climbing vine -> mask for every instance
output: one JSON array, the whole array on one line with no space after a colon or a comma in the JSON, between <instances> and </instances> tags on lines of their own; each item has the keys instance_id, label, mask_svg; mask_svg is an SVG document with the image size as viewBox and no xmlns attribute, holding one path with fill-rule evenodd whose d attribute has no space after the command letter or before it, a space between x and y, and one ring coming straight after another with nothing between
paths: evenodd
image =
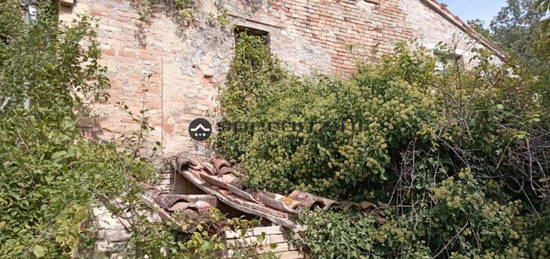
<instances>
[{"instance_id":1,"label":"climbing vine","mask_svg":"<svg viewBox=\"0 0 550 259\"><path fill-rule=\"evenodd\" d=\"M155 12L159 11L161 8L172 14L175 19L182 24L188 26L202 19L211 24L225 25L229 24L227 8L226 9L222 0L218 0L214 1L214 6L216 10L212 13L203 13L198 7L198 2L194 0L131 0L137 9L140 15L140 20L145 23L150 22Z\"/></svg>"}]
</instances>

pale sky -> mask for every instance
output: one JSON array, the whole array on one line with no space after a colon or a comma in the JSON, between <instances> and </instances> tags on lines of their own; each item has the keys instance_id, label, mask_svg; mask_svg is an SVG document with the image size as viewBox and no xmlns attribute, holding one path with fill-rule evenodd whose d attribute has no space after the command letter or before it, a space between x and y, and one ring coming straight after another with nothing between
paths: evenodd
<instances>
[{"instance_id":1,"label":"pale sky","mask_svg":"<svg viewBox=\"0 0 550 259\"><path fill-rule=\"evenodd\" d=\"M449 9L455 14L465 21L473 19L478 18L485 21L485 25L488 26L493 17L497 15L500 10L505 4L506 0L439 0L440 4L441 3L447 4Z\"/></svg>"}]
</instances>

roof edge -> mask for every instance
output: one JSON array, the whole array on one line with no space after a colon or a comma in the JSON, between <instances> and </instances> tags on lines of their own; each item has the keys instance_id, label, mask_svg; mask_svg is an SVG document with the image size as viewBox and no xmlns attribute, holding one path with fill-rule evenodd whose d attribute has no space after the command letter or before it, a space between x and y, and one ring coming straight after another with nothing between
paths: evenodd
<instances>
[{"instance_id":1,"label":"roof edge","mask_svg":"<svg viewBox=\"0 0 550 259\"><path fill-rule=\"evenodd\" d=\"M419 0L423 3L435 11L447 20L452 23L459 28L464 32L477 41L482 45L495 53L495 55L504 61L507 60L507 56L497 45L480 34L476 31L459 17L451 12L447 7L440 3L436 0Z\"/></svg>"}]
</instances>

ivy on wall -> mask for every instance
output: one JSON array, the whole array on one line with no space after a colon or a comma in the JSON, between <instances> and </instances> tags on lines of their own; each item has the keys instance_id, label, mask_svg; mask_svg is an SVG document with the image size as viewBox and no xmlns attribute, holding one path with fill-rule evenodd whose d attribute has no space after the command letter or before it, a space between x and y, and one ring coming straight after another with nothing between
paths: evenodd
<instances>
[{"instance_id":1,"label":"ivy on wall","mask_svg":"<svg viewBox=\"0 0 550 259\"><path fill-rule=\"evenodd\" d=\"M229 24L228 13L224 5L223 0L217 0L213 2L216 10L214 13L203 13L199 6L200 2L193 0L131 0L139 12L141 21L146 23L150 22L155 12L159 11L159 9L163 9L171 13L176 20L183 25L188 26L201 19L205 18L205 21L213 25L221 25L223 26Z\"/></svg>"}]
</instances>

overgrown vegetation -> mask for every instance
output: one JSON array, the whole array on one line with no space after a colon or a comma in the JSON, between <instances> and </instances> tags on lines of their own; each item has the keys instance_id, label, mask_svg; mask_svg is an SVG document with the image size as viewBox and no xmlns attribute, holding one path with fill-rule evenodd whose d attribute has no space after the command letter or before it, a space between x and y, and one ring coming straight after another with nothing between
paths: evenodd
<instances>
[{"instance_id":1,"label":"overgrown vegetation","mask_svg":"<svg viewBox=\"0 0 550 259\"><path fill-rule=\"evenodd\" d=\"M231 67L228 85L221 97L226 122L303 122L307 127L286 125L286 129L221 131L218 137L218 149L242 165L248 173L247 184L249 188L283 192L299 189L342 200L375 200L385 203L384 212L387 222L381 224L370 214L313 211L301 218L308 228L296 243L317 258L404 257L430 256L437 257L547 257L550 247L548 218L550 214L548 207L550 158L550 124L547 87L542 75L513 62L496 66L491 54L479 49L470 69L465 69L458 60L444 58L453 56L448 48L441 45L436 56L415 45L399 45L393 54L375 65L361 64L351 79L338 79L326 76L317 76L301 79L284 70L258 37L242 36L237 43L236 55ZM347 122L347 128L319 126L309 127L311 122ZM363 129L351 128L351 122L363 125ZM435 69L436 62L443 63L443 69Z\"/></svg>"},{"instance_id":2,"label":"overgrown vegetation","mask_svg":"<svg viewBox=\"0 0 550 259\"><path fill-rule=\"evenodd\" d=\"M226 219L221 213L213 211L205 222L192 222L179 216L181 227L167 222L155 222L150 220L153 210L142 198L144 184L154 183L157 169L148 159L139 156L144 137L149 129L146 110L132 116L141 123L139 130L115 141L97 142L83 138L76 125L79 118L89 115L86 103L106 102L109 83L106 76L106 68L99 64L100 50L90 18L82 17L68 27L57 20L57 5L55 1L39 1L39 10L36 21L26 24L21 13L20 0L0 1L0 233L0 258L30 258L35 257L64 258L86 256L94 244L97 232L92 217L92 208L105 205L114 214L128 219L133 234L125 252L129 257L146 258L170 257L193 258L217 258L227 247L221 240L220 232L229 228L240 232L258 223L239 219ZM249 249L235 249L244 256L256 255L255 244ZM196 224L196 231L188 235L182 233L185 228Z\"/></svg>"},{"instance_id":3,"label":"overgrown vegetation","mask_svg":"<svg viewBox=\"0 0 550 259\"><path fill-rule=\"evenodd\" d=\"M517 62L522 66L543 77L547 85L550 81L547 71L550 70L550 48L550 35L548 14L550 3L548 0L507 0L505 5L490 23L489 28L485 28L483 22L479 20L471 21L477 31L492 40L504 50Z\"/></svg>"},{"instance_id":4,"label":"overgrown vegetation","mask_svg":"<svg viewBox=\"0 0 550 259\"><path fill-rule=\"evenodd\" d=\"M172 14L176 21L181 24L187 26L193 25L196 22L205 17L207 22L211 24L227 25L229 22L228 13L224 5L223 0L215 0L213 3L216 10L212 13L202 13L198 7L200 3L194 0L131 0L137 9L140 15L140 20L146 23L150 22L155 12L158 11L159 7Z\"/></svg>"},{"instance_id":5,"label":"overgrown vegetation","mask_svg":"<svg viewBox=\"0 0 550 259\"><path fill-rule=\"evenodd\" d=\"M311 211L299 219L308 227L294 243L315 257L328 258L396 257L547 257L550 249L549 171L550 137L548 70L534 69L522 54L517 54L521 59L502 66L494 66L488 53L479 52L473 69L466 70L455 60L440 59L417 47L402 45L376 65L360 65L356 74L348 80L316 75L302 80L281 68L278 60L272 57L261 38L244 36L239 39L227 86L221 98L227 122L304 122L292 125L296 130L222 132L218 137L220 150L241 164L248 173L247 185L251 188L285 192L296 188L339 199L360 201L366 199L381 201L380 213ZM245 230L258 223L237 219L225 219L218 211L212 211L208 220L195 225L175 214L181 225L149 221L151 207L142 201L142 184L154 182L156 169L148 159L139 156L142 140L148 130L146 110L133 117L142 122L140 131L117 142L96 142L84 139L75 125L79 118L88 115L85 103L106 101L109 83L99 62L100 52L89 18L83 17L69 27L57 22L56 7L42 0L38 20L27 25L22 20L19 0L9 0L0 2L0 212L0 258L84 256L95 240L96 232L91 221L91 208L105 205L116 215L131 215L130 225L133 235L126 252L130 257L149 257L217 258L226 247L219 234L226 229ZM538 59L547 62L547 44L532 45ZM257 256L254 244L239 253L244 257ZM316 124L310 129L311 122L347 123L344 129L332 124ZM193 226L197 230L185 235L181 230ZM438 57L447 57L446 50L442 45ZM434 70L436 62L443 62L443 70Z\"/></svg>"}]
</instances>

